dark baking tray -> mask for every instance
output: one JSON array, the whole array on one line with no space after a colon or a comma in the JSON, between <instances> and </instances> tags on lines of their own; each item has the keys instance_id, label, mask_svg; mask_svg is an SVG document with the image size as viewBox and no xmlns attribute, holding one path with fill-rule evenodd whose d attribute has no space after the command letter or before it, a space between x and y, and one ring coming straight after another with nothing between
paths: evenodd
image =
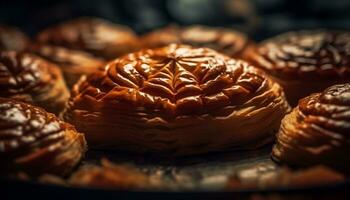
<instances>
[{"instance_id":1,"label":"dark baking tray","mask_svg":"<svg viewBox=\"0 0 350 200\"><path fill-rule=\"evenodd\" d=\"M37 198L50 199L74 198L85 199L104 199L108 198L119 199L262 199L298 199L302 198L311 199L347 199L350 188L350 181L349 179L341 183L324 185L315 187L306 187L302 188L298 187L261 189L243 189L231 191L224 191L223 188L226 182L226 178L233 174L237 174L243 179L250 178L277 171L280 167L270 159L271 145L254 151L239 151L219 153L214 153L205 155L177 158L159 158L149 155L143 156L130 154L123 152L88 151L86 159L81 165L85 165L98 163L101 158L107 158L112 161L118 163L125 163L132 164L146 173L150 176L156 176L161 178L163 185L170 185L170 187L165 188L155 191L132 191L110 190L88 188L66 187L27 181L3 180L0 181L0 199L23 199L23 197L34 196Z\"/></svg>"}]
</instances>

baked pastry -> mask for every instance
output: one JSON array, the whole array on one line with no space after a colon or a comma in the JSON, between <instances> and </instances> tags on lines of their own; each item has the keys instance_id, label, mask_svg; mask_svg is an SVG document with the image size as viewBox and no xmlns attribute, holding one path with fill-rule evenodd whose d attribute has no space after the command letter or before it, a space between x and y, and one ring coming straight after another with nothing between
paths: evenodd
<instances>
[{"instance_id":1,"label":"baked pastry","mask_svg":"<svg viewBox=\"0 0 350 200\"><path fill-rule=\"evenodd\" d=\"M84 51L96 56L109 60L130 52L135 51L138 47L138 38L132 30L125 26L115 24L98 18L82 17L83 18L74 19L48 28L37 35L37 42L44 44L63 47L69 49Z\"/></svg>"},{"instance_id":2,"label":"baked pastry","mask_svg":"<svg viewBox=\"0 0 350 200\"><path fill-rule=\"evenodd\" d=\"M58 119L55 115L48 113L42 109L22 102L11 99L0 98L0 158L1 162L0 169L0 175L7 175L21 171L33 176L37 176L46 173L51 173L59 175L67 175L79 162L84 155L86 149L86 145L83 134L78 133L73 126Z\"/></svg>"},{"instance_id":3,"label":"baked pastry","mask_svg":"<svg viewBox=\"0 0 350 200\"><path fill-rule=\"evenodd\" d=\"M50 112L57 114L62 111L69 96L69 93L65 84L64 80L58 67L34 55L27 53L20 53L12 51L0 52L0 97L12 98L39 106Z\"/></svg>"},{"instance_id":4,"label":"baked pastry","mask_svg":"<svg viewBox=\"0 0 350 200\"><path fill-rule=\"evenodd\" d=\"M106 159L101 159L101 166L97 166L93 165L89 166L84 166L73 174L68 181L69 184L74 186L99 188L110 189L127 190L134 189L132 190L140 189L144 190L154 188L158 183L158 181L154 180L134 167L132 166L119 164L119 165L113 163Z\"/></svg>"},{"instance_id":5,"label":"baked pastry","mask_svg":"<svg viewBox=\"0 0 350 200\"><path fill-rule=\"evenodd\" d=\"M341 169L349 169L350 164L350 160L347 155L350 151L349 133L350 129L350 84L340 84L328 88L321 93L315 93L300 100L298 106L289 114L283 120L277 138L277 142L272 152L273 159L279 162L301 167L318 164L322 164Z\"/></svg>"},{"instance_id":6,"label":"baked pastry","mask_svg":"<svg viewBox=\"0 0 350 200\"><path fill-rule=\"evenodd\" d=\"M28 46L30 42L29 38L22 32L16 28L4 25L0 25L0 51L12 50L15 51L24 51Z\"/></svg>"},{"instance_id":7,"label":"baked pastry","mask_svg":"<svg viewBox=\"0 0 350 200\"><path fill-rule=\"evenodd\" d=\"M226 150L255 148L262 145L271 140L274 131L279 127L280 121L289 108L280 86L272 81L259 70L242 61L233 59L206 48L196 48L174 44L162 48L154 49L147 49L121 57L111 62L104 68L88 77L82 78L73 88L64 116L67 121L75 125L78 130L85 133L90 146L94 148L106 148L119 149L140 152L163 153L169 155L184 155Z\"/></svg>"},{"instance_id":8,"label":"baked pastry","mask_svg":"<svg viewBox=\"0 0 350 200\"><path fill-rule=\"evenodd\" d=\"M175 25L171 25L166 27L149 33L144 35L141 39L143 47L147 48L151 48L160 47L168 45L172 43L182 44L186 44L198 47L204 47L211 48L219 52L227 55L234 58L241 58L245 52L250 46L254 46L252 41L248 39L246 35L237 31L223 28L202 26L200 25L196 25L185 27L180 27Z\"/></svg>"},{"instance_id":9,"label":"baked pastry","mask_svg":"<svg viewBox=\"0 0 350 200\"><path fill-rule=\"evenodd\" d=\"M293 105L297 104L298 100L315 92L320 92L332 85L336 84L345 83L350 81L350 33L346 32L333 32L321 30L316 30L312 31L302 31L285 33L262 42L255 50L250 49L247 54L247 60L252 64L263 69L272 76L274 80L280 84L284 88L288 101Z\"/></svg>"},{"instance_id":10,"label":"baked pastry","mask_svg":"<svg viewBox=\"0 0 350 200\"><path fill-rule=\"evenodd\" d=\"M66 84L70 88L77 82L82 75L86 75L90 74L94 72L105 63L105 61L94 56L86 52L74 50L56 46L52 46L43 44L34 44L36 45L31 45L30 50L32 52L59 66L64 76Z\"/></svg>"}]
</instances>

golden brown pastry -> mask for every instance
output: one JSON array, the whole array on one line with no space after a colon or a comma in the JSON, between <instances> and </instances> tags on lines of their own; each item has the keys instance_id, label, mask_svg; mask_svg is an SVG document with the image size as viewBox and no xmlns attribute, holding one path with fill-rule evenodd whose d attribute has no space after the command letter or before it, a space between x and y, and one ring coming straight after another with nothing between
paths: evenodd
<instances>
[{"instance_id":1,"label":"golden brown pastry","mask_svg":"<svg viewBox=\"0 0 350 200\"><path fill-rule=\"evenodd\" d=\"M16 28L4 25L0 25L0 51L12 50L15 51L24 51L28 46L30 42L29 43L29 38L22 32Z\"/></svg>"},{"instance_id":2,"label":"golden brown pastry","mask_svg":"<svg viewBox=\"0 0 350 200\"><path fill-rule=\"evenodd\" d=\"M350 165L350 158L347 156L350 152L349 131L350 133L350 84L342 84L330 87L321 93L315 93L299 101L298 106L289 114L283 120L277 138L277 143L273 149L272 155L274 160L294 166L306 166L318 164L323 164L342 169L349 169Z\"/></svg>"},{"instance_id":3,"label":"golden brown pastry","mask_svg":"<svg viewBox=\"0 0 350 200\"><path fill-rule=\"evenodd\" d=\"M88 187L110 189L126 190L135 189L149 189L154 187L157 183L150 178L145 174L131 166L125 165L118 165L111 162L105 159L101 159L101 166L85 166L80 169L71 176L68 181L70 185Z\"/></svg>"},{"instance_id":4,"label":"golden brown pastry","mask_svg":"<svg viewBox=\"0 0 350 200\"><path fill-rule=\"evenodd\" d=\"M197 47L204 47L211 48L219 52L227 55L234 58L241 58L249 47L254 46L252 41L245 35L237 31L232 30L223 28L202 26L200 25L196 25L185 27L179 27L175 25L171 25L164 28L146 34L141 38L142 44L145 48L151 48L160 47L168 45L172 43L182 44L186 44L191 45Z\"/></svg>"},{"instance_id":5,"label":"golden brown pastry","mask_svg":"<svg viewBox=\"0 0 350 200\"><path fill-rule=\"evenodd\" d=\"M246 149L260 146L271 140L274 131L279 127L280 121L289 108L280 86L272 81L259 70L242 61L233 59L206 48L195 48L175 44L161 48L144 50L124 56L109 63L106 67L86 78L81 79L74 87L64 116L66 120L74 124L78 130L84 132L91 147L119 149L141 152L163 153L170 155L183 155L235 149Z\"/></svg>"},{"instance_id":6,"label":"golden brown pastry","mask_svg":"<svg viewBox=\"0 0 350 200\"><path fill-rule=\"evenodd\" d=\"M74 19L48 28L39 33L36 40L40 43L49 45L63 47L68 49L84 51L96 56L109 60L130 52L135 51L138 47L138 38L132 30L125 26L114 24L99 18L83 17L82 18Z\"/></svg>"},{"instance_id":7,"label":"golden brown pastry","mask_svg":"<svg viewBox=\"0 0 350 200\"><path fill-rule=\"evenodd\" d=\"M296 105L298 100L315 92L320 92L332 85L342 83L350 82L350 33L346 32L333 32L321 30L314 31L302 31L285 33L262 42L256 49L247 53L247 60L254 65L261 68L271 75L284 89L288 100L292 105Z\"/></svg>"},{"instance_id":8,"label":"golden brown pastry","mask_svg":"<svg viewBox=\"0 0 350 200\"><path fill-rule=\"evenodd\" d=\"M79 79L82 75L86 75L90 74L94 72L106 62L102 59L98 58L86 52L68 49L62 47L38 44L34 44L36 45L31 45L30 50L32 52L59 66L64 75L65 81L70 89Z\"/></svg>"},{"instance_id":9,"label":"golden brown pastry","mask_svg":"<svg viewBox=\"0 0 350 200\"><path fill-rule=\"evenodd\" d=\"M86 145L83 134L79 133L69 124L59 120L55 115L46 112L42 109L22 102L11 99L0 98L0 174L5 175L22 171L32 176L35 176L46 173L51 173L59 175L65 175L71 171L79 162L85 153Z\"/></svg>"},{"instance_id":10,"label":"golden brown pastry","mask_svg":"<svg viewBox=\"0 0 350 200\"><path fill-rule=\"evenodd\" d=\"M62 111L69 96L69 93L66 86L60 71L58 67L34 55L26 53L19 53L12 51L0 52L0 97L12 98L39 106L50 112L57 114Z\"/></svg>"}]
</instances>

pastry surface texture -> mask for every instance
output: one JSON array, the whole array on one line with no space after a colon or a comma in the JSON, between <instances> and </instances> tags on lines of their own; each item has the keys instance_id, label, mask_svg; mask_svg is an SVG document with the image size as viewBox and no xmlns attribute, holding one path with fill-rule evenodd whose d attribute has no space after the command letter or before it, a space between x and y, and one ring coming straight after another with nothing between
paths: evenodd
<instances>
[{"instance_id":1,"label":"pastry surface texture","mask_svg":"<svg viewBox=\"0 0 350 200\"><path fill-rule=\"evenodd\" d=\"M278 129L280 121L288 110L289 106L284 97L283 91L280 86L271 80L261 71L242 61L233 59L206 48L193 48L189 46L173 44L162 48L144 50L124 56L111 62L98 72L80 80L73 89L64 117L69 122L75 125L78 130L85 133L90 146L97 148L112 148L128 150L139 152L161 152L179 155L191 154L239 148L245 149L260 146L271 140L274 131Z\"/></svg>"},{"instance_id":2,"label":"pastry surface texture","mask_svg":"<svg viewBox=\"0 0 350 200\"><path fill-rule=\"evenodd\" d=\"M46 112L42 109L28 104L10 99L0 98L0 167L0 173L6 175L18 172L24 172L30 175L35 176L46 173L50 173L65 176L77 165L84 155L86 148L85 140L83 134L77 132L74 127L69 124L59 120L55 115Z\"/></svg>"},{"instance_id":3,"label":"pastry surface texture","mask_svg":"<svg viewBox=\"0 0 350 200\"><path fill-rule=\"evenodd\" d=\"M69 96L68 90L66 86L60 70L56 65L52 64L41 58L29 53L19 53L12 51L0 52L0 97L12 98L35 105L39 106L50 112L57 114L62 111Z\"/></svg>"},{"instance_id":4,"label":"pastry surface texture","mask_svg":"<svg viewBox=\"0 0 350 200\"><path fill-rule=\"evenodd\" d=\"M332 85L336 84L345 83L350 81L350 33L337 31L315 30L311 31L301 31L285 33L262 42L258 45L256 49L249 51L246 59L252 64L264 70L269 74L283 87L287 97L291 104L296 105L298 100L315 92L320 92Z\"/></svg>"},{"instance_id":5,"label":"pastry surface texture","mask_svg":"<svg viewBox=\"0 0 350 200\"><path fill-rule=\"evenodd\" d=\"M350 84L340 84L328 88L321 93L315 93L299 101L299 105L289 114L282 120L281 127L277 136L277 143L273 149L272 155L275 160L284 163L297 166L306 166L318 164L323 164L342 169L350 167L350 160L347 155L350 153L349 133L350 129Z\"/></svg>"}]
</instances>

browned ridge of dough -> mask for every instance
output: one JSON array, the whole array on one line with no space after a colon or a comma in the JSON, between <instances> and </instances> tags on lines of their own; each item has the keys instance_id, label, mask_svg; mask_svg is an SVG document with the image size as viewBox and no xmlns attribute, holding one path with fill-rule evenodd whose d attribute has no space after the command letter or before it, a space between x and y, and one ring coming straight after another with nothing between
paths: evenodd
<instances>
[{"instance_id":1,"label":"browned ridge of dough","mask_svg":"<svg viewBox=\"0 0 350 200\"><path fill-rule=\"evenodd\" d=\"M30 42L29 37L19 30L17 28L4 25L0 25L0 51L24 51L28 46Z\"/></svg>"},{"instance_id":2,"label":"browned ridge of dough","mask_svg":"<svg viewBox=\"0 0 350 200\"><path fill-rule=\"evenodd\" d=\"M92 146L107 147L145 151L179 151L175 153L184 154L188 151L197 151L202 152L220 150L246 143L261 143L271 136L270 133L278 126L280 121L289 108L284 98L284 94L279 85L267 78L264 73L242 61L233 59L206 48L196 48L174 44L162 48L143 50L120 58L110 62L105 68L87 78L83 78L73 89L65 115L66 119L87 135L87 139ZM257 124L265 114L267 118L265 124ZM203 143L203 147L193 147ZM212 141L212 137L217 137Z\"/></svg>"},{"instance_id":3,"label":"browned ridge of dough","mask_svg":"<svg viewBox=\"0 0 350 200\"><path fill-rule=\"evenodd\" d=\"M241 58L248 47L253 45L253 42L244 34L237 31L223 28L202 26L200 25L196 25L185 27L179 27L175 25L171 25L164 28L146 34L141 38L143 46L146 48L151 48L160 47L168 45L172 43L182 44L186 44L198 47L204 47L211 48L219 52L235 58Z\"/></svg>"},{"instance_id":4,"label":"browned ridge of dough","mask_svg":"<svg viewBox=\"0 0 350 200\"><path fill-rule=\"evenodd\" d=\"M133 51L138 48L138 39L136 35L132 30L125 26L114 24L103 19L87 17L82 17L80 18L74 19L48 28L39 33L37 37L37 42L45 44L55 46L63 47L68 49L84 51L105 59L113 59L119 56Z\"/></svg>"},{"instance_id":5,"label":"browned ridge of dough","mask_svg":"<svg viewBox=\"0 0 350 200\"><path fill-rule=\"evenodd\" d=\"M284 118L277 138L277 143L273 150L272 156L275 160L297 166L305 166L319 164L325 164L337 168L344 169L348 169L350 165L350 160L347 155L350 153L349 133L350 129L350 84L340 84L328 88L321 93L315 93L301 100L296 108Z\"/></svg>"},{"instance_id":6,"label":"browned ridge of dough","mask_svg":"<svg viewBox=\"0 0 350 200\"><path fill-rule=\"evenodd\" d=\"M31 175L35 176L46 173L53 173L59 175L65 175L71 171L81 159L85 153L86 145L83 135L77 132L71 125L59 120L55 115L46 112L42 109L31 105L10 99L0 98L0 158L1 162L0 169L0 174L5 175L22 171Z\"/></svg>"},{"instance_id":7,"label":"browned ridge of dough","mask_svg":"<svg viewBox=\"0 0 350 200\"><path fill-rule=\"evenodd\" d=\"M320 92L332 85L337 84L345 83L350 81L350 33L338 31L314 30L301 31L285 33L262 42L255 49L251 48L246 54L246 60L252 64L264 70L272 76L284 89L288 100L292 105L296 105L298 100L315 92Z\"/></svg>"},{"instance_id":8,"label":"browned ridge of dough","mask_svg":"<svg viewBox=\"0 0 350 200\"><path fill-rule=\"evenodd\" d=\"M0 96L3 97L12 98L40 106L51 112L58 113L64 108L65 102L68 98L69 94L60 71L58 67L34 55L26 53L20 53L12 51L5 51L0 53Z\"/></svg>"}]
</instances>

